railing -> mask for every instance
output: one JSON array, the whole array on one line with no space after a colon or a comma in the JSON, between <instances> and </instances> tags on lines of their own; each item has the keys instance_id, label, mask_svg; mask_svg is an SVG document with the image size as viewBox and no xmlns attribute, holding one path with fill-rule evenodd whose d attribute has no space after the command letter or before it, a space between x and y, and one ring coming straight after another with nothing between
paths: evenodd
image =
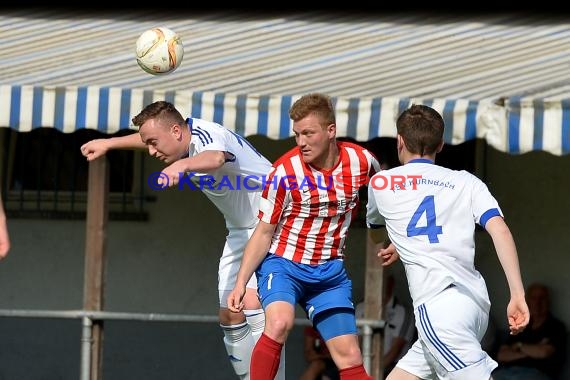
<instances>
[{"instance_id":1,"label":"railing","mask_svg":"<svg viewBox=\"0 0 570 380\"><path fill-rule=\"evenodd\" d=\"M123 320L157 322L193 322L218 323L218 316L206 315L186 315L154 313L134 313L78 310L57 311L51 310L18 310L14 309L10 310L0 309L0 317L39 318L81 319L82 323L80 376L80 380L90 380L91 364L92 328L92 324L93 320ZM362 327L362 352L365 369L370 373L371 365L372 351L371 353L373 329L382 329L386 322L382 320L357 319L357 326ZM310 325L309 319L295 318L295 325Z\"/></svg>"}]
</instances>

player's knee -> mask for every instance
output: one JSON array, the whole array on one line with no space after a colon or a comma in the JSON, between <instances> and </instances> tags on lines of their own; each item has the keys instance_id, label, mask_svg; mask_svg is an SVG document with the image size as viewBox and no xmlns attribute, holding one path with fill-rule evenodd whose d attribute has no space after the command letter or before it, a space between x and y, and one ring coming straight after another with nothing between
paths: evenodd
<instances>
[{"instance_id":1,"label":"player's knee","mask_svg":"<svg viewBox=\"0 0 570 380\"><path fill-rule=\"evenodd\" d=\"M354 366L362 364L363 361L360 349L357 345L342 345L331 348L331 352L338 362L339 367L345 368ZM335 351L336 355L332 353Z\"/></svg>"},{"instance_id":2,"label":"player's knee","mask_svg":"<svg viewBox=\"0 0 570 380\"><path fill-rule=\"evenodd\" d=\"M362 364L363 361L357 337L352 335L344 335L340 336L334 337L326 341L327 346L338 367L341 368L346 368L356 366Z\"/></svg>"},{"instance_id":3,"label":"player's knee","mask_svg":"<svg viewBox=\"0 0 570 380\"><path fill-rule=\"evenodd\" d=\"M284 342L289 332L293 326L293 321L288 318L278 315L273 316L269 317L266 314L265 327L265 333L273 339L279 342Z\"/></svg>"},{"instance_id":4,"label":"player's knee","mask_svg":"<svg viewBox=\"0 0 570 380\"><path fill-rule=\"evenodd\" d=\"M231 311L227 308L220 308L218 313L219 321L221 325L235 325L240 324L246 321L246 317L244 313L236 313Z\"/></svg>"}]
</instances>

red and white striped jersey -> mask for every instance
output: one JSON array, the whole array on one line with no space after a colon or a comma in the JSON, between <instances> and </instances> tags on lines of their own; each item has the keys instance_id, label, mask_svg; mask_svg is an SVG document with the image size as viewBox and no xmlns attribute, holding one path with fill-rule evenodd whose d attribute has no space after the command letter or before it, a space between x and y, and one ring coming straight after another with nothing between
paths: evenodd
<instances>
[{"instance_id":1,"label":"red and white striped jersey","mask_svg":"<svg viewBox=\"0 0 570 380\"><path fill-rule=\"evenodd\" d=\"M379 163L372 153L359 145L347 142L337 142L339 150L339 161L333 169L317 169L304 162L298 148L293 148L274 163L266 182L260 203L259 219L267 223L277 225L269 251L295 262L306 264L321 264L330 259L342 259L347 232L353 217L357 212L359 189L368 183L370 177L380 169Z\"/></svg>"}]
</instances>

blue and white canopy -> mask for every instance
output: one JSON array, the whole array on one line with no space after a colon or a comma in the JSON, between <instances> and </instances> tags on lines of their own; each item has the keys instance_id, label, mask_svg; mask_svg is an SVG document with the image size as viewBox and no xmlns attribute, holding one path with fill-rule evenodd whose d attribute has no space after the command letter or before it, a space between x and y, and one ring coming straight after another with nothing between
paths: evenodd
<instances>
[{"instance_id":1,"label":"blue and white canopy","mask_svg":"<svg viewBox=\"0 0 570 380\"><path fill-rule=\"evenodd\" d=\"M163 99L173 102L183 113L217 121L243 135L261 134L275 139L290 137L291 131L288 110L293 101L302 94L317 91L331 95L336 102L338 133L362 141L377 137L395 137L395 116L412 103L428 104L439 110L446 120L446 143L456 144L475 138L482 138L501 151L517 154L541 149L559 156L570 152L570 21L513 14L473 16L390 14L346 14L314 12L255 15L233 11L210 13L149 13L148 9L121 15L109 12L83 13L75 11L28 9L0 12L0 45L4 56L0 62L0 126L25 131L41 127L55 128L67 133L84 127L110 133L131 127L131 118L152 101ZM153 76L142 71L134 60L134 43L141 32L156 26L168 26L180 35L186 48L182 65L170 75Z\"/></svg>"}]
</instances>

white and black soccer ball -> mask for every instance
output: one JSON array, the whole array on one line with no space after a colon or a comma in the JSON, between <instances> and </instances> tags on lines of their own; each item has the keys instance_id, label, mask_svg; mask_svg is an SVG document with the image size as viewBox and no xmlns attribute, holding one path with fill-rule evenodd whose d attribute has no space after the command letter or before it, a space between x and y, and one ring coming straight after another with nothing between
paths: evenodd
<instances>
[{"instance_id":1,"label":"white and black soccer ball","mask_svg":"<svg viewBox=\"0 0 570 380\"><path fill-rule=\"evenodd\" d=\"M139 36L136 42L136 58L137 62L142 69L148 73L155 75L161 75L173 72L180 64L183 58L184 52L182 41L178 34L171 29L164 27L157 27L145 31Z\"/></svg>"}]
</instances>

